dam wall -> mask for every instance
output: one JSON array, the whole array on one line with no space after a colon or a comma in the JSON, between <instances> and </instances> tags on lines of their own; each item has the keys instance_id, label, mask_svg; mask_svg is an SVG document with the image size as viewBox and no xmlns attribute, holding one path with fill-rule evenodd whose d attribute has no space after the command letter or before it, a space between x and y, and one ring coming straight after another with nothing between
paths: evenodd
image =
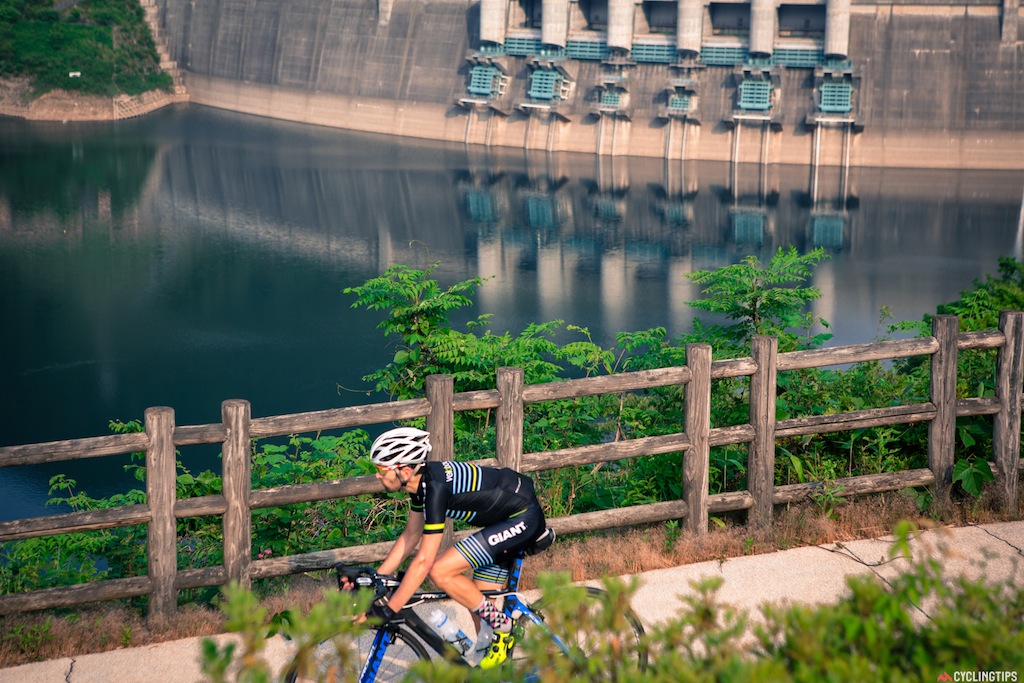
<instances>
[{"instance_id":1,"label":"dam wall","mask_svg":"<svg viewBox=\"0 0 1024 683\"><path fill-rule=\"evenodd\" d=\"M1018 0L867 2L844 0L717 2L643 0L624 5L618 0L438 0L428 3L417 0L213 0L202 3L156 0L159 27L194 103L262 116L363 131L489 146L673 159L834 166L1024 169L1024 48Z\"/></svg>"}]
</instances>

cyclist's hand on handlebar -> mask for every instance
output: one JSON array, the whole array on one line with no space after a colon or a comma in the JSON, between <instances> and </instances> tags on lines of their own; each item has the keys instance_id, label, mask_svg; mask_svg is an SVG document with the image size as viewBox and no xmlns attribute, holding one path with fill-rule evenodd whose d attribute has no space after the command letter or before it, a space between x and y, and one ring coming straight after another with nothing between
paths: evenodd
<instances>
[{"instance_id":1,"label":"cyclist's hand on handlebar","mask_svg":"<svg viewBox=\"0 0 1024 683\"><path fill-rule=\"evenodd\" d=\"M335 566L339 590L351 591L360 588L371 588L375 586L377 574L372 567L364 566L348 566L341 564Z\"/></svg>"},{"instance_id":2,"label":"cyclist's hand on handlebar","mask_svg":"<svg viewBox=\"0 0 1024 683\"><path fill-rule=\"evenodd\" d=\"M382 605L374 603L366 613L364 618L378 621L380 626L384 626L394 619L396 612L386 605Z\"/></svg>"},{"instance_id":3,"label":"cyclist's hand on handlebar","mask_svg":"<svg viewBox=\"0 0 1024 683\"><path fill-rule=\"evenodd\" d=\"M348 566L340 564L336 565L338 588L343 591L353 591L363 588L374 588L374 600L377 601L387 593L387 585L381 580L391 578L377 573L372 567L364 566ZM364 623L368 618L373 620L375 625L385 625L395 618L395 612L386 605L374 602L366 612L354 618L355 623L360 624Z\"/></svg>"}]
</instances>

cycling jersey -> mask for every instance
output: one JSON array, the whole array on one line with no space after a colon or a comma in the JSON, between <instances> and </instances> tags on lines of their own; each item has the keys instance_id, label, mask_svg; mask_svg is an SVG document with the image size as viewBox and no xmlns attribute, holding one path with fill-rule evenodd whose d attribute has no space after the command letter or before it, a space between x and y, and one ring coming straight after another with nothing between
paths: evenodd
<instances>
[{"instance_id":1,"label":"cycling jersey","mask_svg":"<svg viewBox=\"0 0 1024 683\"><path fill-rule=\"evenodd\" d=\"M477 579L501 582L507 574L506 568L500 566L514 553L525 547L546 529L545 520L531 478L510 469L483 467L468 463L435 460L424 465L418 490L411 497L411 509L424 515L424 534L443 533L446 517L485 528L455 544L456 548L469 562Z\"/></svg>"},{"instance_id":2,"label":"cycling jersey","mask_svg":"<svg viewBox=\"0 0 1024 683\"><path fill-rule=\"evenodd\" d=\"M470 463L444 461L425 463L418 491L411 495L411 510L424 513L424 534L443 532L446 517L484 527L508 519L517 513L521 513L536 499L532 480L512 469L481 467Z\"/></svg>"}]
</instances>

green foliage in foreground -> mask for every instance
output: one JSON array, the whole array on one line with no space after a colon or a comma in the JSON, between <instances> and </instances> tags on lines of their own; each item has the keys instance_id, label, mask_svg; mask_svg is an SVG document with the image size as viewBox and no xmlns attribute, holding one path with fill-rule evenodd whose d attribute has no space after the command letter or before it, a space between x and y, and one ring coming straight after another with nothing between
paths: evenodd
<instances>
[{"instance_id":1,"label":"green foliage in foreground","mask_svg":"<svg viewBox=\"0 0 1024 683\"><path fill-rule=\"evenodd\" d=\"M320 642L330 639L335 643L340 669L357 672L362 663L356 662L352 644L353 637L367 629L365 625L356 624L353 619L369 607L373 595L364 591L356 595L334 591L325 593L324 599L305 614L293 609L268 619L267 609L261 607L254 593L233 584L225 588L222 609L225 614L227 631L241 635L240 645L232 642L219 645L211 639L203 639L201 657L203 672L212 683L226 683L231 680L240 683L266 683L276 680L267 663L260 655L265 646L266 638L280 631L295 643L295 654L292 663L301 676L305 676L311 663L312 654ZM233 666L239 661L241 665L236 677Z\"/></svg>"},{"instance_id":2,"label":"green foliage in foreground","mask_svg":"<svg viewBox=\"0 0 1024 683\"><path fill-rule=\"evenodd\" d=\"M573 682L606 681L657 683L738 681L817 683L821 681L876 681L932 683L945 673L991 671L1024 673L1024 585L945 576L940 557L911 558L909 541L914 528L902 524L890 555L911 560L908 570L886 583L870 573L848 578L849 594L831 606L765 606L760 621L722 603L716 595L723 581L716 577L692 583L679 615L649 630L641 646L648 654L648 669L636 671L636 653L617 646L616 636L635 586L613 578L603 581L611 596L602 615L587 625L598 648L583 659L551 655L547 644L530 636L518 646L531 654L525 662L494 671L459 668L441 661L417 668L411 679L431 682L523 680L527 673L535 673L541 681ZM222 672L240 656L242 665L238 682L274 681L272 673L259 656L268 625L250 593L234 589L227 591L224 606L233 630L242 634L243 652L219 648L211 640L203 644L204 670L212 683L225 681ZM351 656L353 599L331 591L311 615L286 621L282 630L299 645L293 665L305 667L311 644L332 636L340 654L336 681L355 681L362 663ZM562 576L546 576L543 583L547 623L556 633L564 626L575 631L582 594Z\"/></svg>"},{"instance_id":3,"label":"green foliage in foreground","mask_svg":"<svg viewBox=\"0 0 1024 683\"><path fill-rule=\"evenodd\" d=\"M161 71L154 41L145 22L143 10L136 0L87 0L60 12L53 10L53 3L45 0L0 0L0 76L29 76L38 95L59 88L89 94L111 96L121 93L135 95L148 90L171 87L171 78ZM70 73L80 73L78 77L69 77Z\"/></svg>"}]
</instances>

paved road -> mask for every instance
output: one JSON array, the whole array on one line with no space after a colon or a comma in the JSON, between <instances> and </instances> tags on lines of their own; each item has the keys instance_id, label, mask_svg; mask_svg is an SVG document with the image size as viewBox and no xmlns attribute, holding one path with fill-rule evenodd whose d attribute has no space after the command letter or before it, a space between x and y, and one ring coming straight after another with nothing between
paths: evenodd
<instances>
[{"instance_id":1,"label":"paved road","mask_svg":"<svg viewBox=\"0 0 1024 683\"><path fill-rule=\"evenodd\" d=\"M644 573L632 606L647 624L656 624L676 615L681 604L680 597L692 591L688 582L711 575L725 579L719 595L723 602L754 612L761 603L796 602L821 603L835 600L845 592L848 575L872 573L884 580L895 575L907 566L903 560L888 561L889 539L876 539L793 549L781 552L694 564ZM56 660L0 670L0 683L191 683L203 680L198 663L199 637L166 643ZM963 574L974 577L984 574L994 581L1011 580L1024 585L1024 542L1024 521L928 531L914 542L915 552L931 548L941 550L948 576ZM268 646L268 661L277 666L286 659L288 645L275 637Z\"/></svg>"}]
</instances>

